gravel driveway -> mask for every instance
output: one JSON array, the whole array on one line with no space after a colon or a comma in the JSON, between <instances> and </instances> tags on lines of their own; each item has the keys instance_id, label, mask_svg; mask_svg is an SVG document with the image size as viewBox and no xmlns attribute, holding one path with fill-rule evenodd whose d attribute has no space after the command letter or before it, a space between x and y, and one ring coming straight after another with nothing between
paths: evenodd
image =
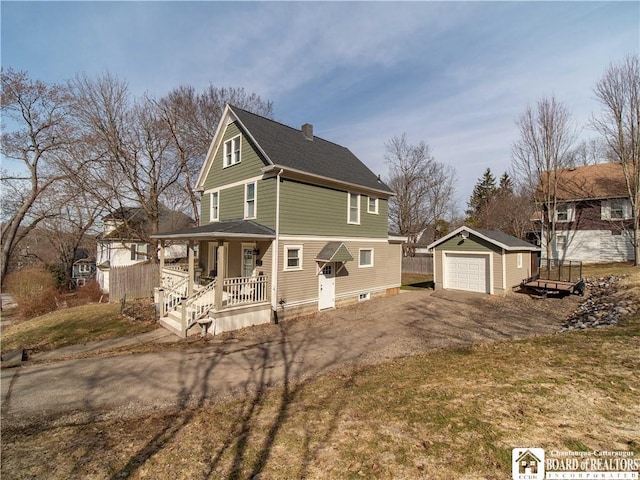
<instances>
[{"instance_id":1,"label":"gravel driveway","mask_svg":"<svg viewBox=\"0 0 640 480\"><path fill-rule=\"evenodd\" d=\"M370 364L440 348L452 348L481 342L506 340L557 332L566 318L581 301L577 296L560 299L533 299L517 293L504 298L450 291L408 291L397 296L377 299L275 325L263 325L226 335L204 348L160 351L151 353L71 360L2 370L2 415L4 425L27 425L32 423L82 421L101 418L134 416L151 409L197 406L250 393L256 389L289 382L299 382L313 376L354 366Z\"/></svg>"}]
</instances>

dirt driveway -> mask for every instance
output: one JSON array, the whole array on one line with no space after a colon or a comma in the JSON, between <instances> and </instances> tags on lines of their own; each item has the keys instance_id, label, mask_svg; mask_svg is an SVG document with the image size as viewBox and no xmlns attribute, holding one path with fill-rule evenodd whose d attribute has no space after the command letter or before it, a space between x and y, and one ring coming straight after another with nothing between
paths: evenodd
<instances>
[{"instance_id":1,"label":"dirt driveway","mask_svg":"<svg viewBox=\"0 0 640 480\"><path fill-rule=\"evenodd\" d=\"M250 393L269 386L303 381L307 378L356 365L370 364L434 349L455 347L487 341L497 341L556 332L581 299L575 296L562 299L534 299L518 294L504 298L458 292L409 291L397 296L373 300L275 325L265 325L244 330L210 341L206 347L64 361L2 370L2 415L4 425L27 425L35 422L84 421L112 417L131 417L152 409L197 406Z\"/></svg>"}]
</instances>

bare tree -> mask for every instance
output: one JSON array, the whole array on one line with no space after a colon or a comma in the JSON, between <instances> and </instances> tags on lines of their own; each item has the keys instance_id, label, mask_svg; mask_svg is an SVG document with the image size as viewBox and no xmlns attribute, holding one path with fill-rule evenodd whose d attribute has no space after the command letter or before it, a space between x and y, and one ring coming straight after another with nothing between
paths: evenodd
<instances>
[{"instance_id":1,"label":"bare tree","mask_svg":"<svg viewBox=\"0 0 640 480\"><path fill-rule=\"evenodd\" d=\"M43 195L43 206L56 214L45 219L40 225L40 233L48 241L55 251L58 262L65 276L65 281L71 286L73 264L80 248L90 237L94 237L98 233L95 229L96 223L107 211L107 206L94 197L91 193L83 189L71 178L57 183Z\"/></svg>"},{"instance_id":2,"label":"bare tree","mask_svg":"<svg viewBox=\"0 0 640 480\"><path fill-rule=\"evenodd\" d=\"M542 225L542 244L549 262L553 257L553 244L556 234L556 225L558 201L558 186L562 173L562 169L569 165L571 152L577 135L568 109L553 97L543 97L537 104L534 110L530 105L516 122L521 136L512 146L512 168L522 184L534 194L536 209L540 212Z\"/></svg>"},{"instance_id":3,"label":"bare tree","mask_svg":"<svg viewBox=\"0 0 640 480\"><path fill-rule=\"evenodd\" d=\"M2 71L1 78L2 86L1 109L4 119L11 122L10 129L2 133L1 151L4 157L13 161L13 165L1 172L2 194L2 216L1 239L2 244L1 269L2 281L6 275L10 257L18 243L45 219L53 217L56 213L48 209L35 209L36 202L58 181L66 177L60 165L70 144L74 142L69 123L69 97L67 89L60 85L47 85L42 82L30 79L26 73L8 69Z\"/></svg>"},{"instance_id":4,"label":"bare tree","mask_svg":"<svg viewBox=\"0 0 640 480\"><path fill-rule=\"evenodd\" d=\"M593 120L594 127L602 136L612 159L621 163L628 195L632 208L634 259L634 265L640 265L640 59L638 55L628 57L621 64L611 64L595 88L596 97L602 105L602 111L600 117Z\"/></svg>"},{"instance_id":5,"label":"bare tree","mask_svg":"<svg viewBox=\"0 0 640 480\"><path fill-rule=\"evenodd\" d=\"M414 252L415 245L428 227L434 227L439 222L453 213L455 170L451 167L435 161L426 142L422 141L416 145L410 145L404 133L401 137L394 137L385 144L386 150L385 157L389 165L389 173L388 184L397 195L390 200L389 210L391 226L408 239L405 255Z\"/></svg>"},{"instance_id":6,"label":"bare tree","mask_svg":"<svg viewBox=\"0 0 640 480\"><path fill-rule=\"evenodd\" d=\"M170 153L171 136L152 99L145 97L136 103L131 100L126 83L109 74L97 78L79 77L72 83L74 94L74 111L79 121L84 125L88 135L93 138L101 154L90 175L85 178L85 183L98 184L100 190L109 194L112 210L122 211L123 207L141 207L148 221L127 223L129 219L124 215L122 220L128 230L142 240L152 245L151 251L157 251L157 242L149 236L158 232L163 197L178 181L182 172L181 166ZM157 260L154 254L150 259Z\"/></svg>"},{"instance_id":7,"label":"bare tree","mask_svg":"<svg viewBox=\"0 0 640 480\"><path fill-rule=\"evenodd\" d=\"M603 148L603 145L597 139L588 139L581 142L571 151L569 163L571 167L578 167L598 164L606 158L606 153Z\"/></svg>"}]
</instances>

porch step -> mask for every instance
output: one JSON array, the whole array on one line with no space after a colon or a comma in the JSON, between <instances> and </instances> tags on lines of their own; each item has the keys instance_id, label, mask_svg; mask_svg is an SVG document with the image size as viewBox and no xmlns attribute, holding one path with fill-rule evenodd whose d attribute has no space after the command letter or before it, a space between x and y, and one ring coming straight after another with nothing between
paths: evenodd
<instances>
[{"instance_id":1,"label":"porch step","mask_svg":"<svg viewBox=\"0 0 640 480\"><path fill-rule=\"evenodd\" d=\"M182 338L184 337L182 331L180 319L176 320L176 319L172 317L171 313L175 312L170 312L169 316L162 317L158 320L160 324L171 332Z\"/></svg>"}]
</instances>

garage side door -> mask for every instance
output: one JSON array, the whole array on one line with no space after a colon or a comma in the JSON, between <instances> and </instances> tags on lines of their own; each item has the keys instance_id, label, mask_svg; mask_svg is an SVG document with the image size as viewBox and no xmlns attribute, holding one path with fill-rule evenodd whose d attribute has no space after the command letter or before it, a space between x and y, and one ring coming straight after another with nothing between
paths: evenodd
<instances>
[{"instance_id":1,"label":"garage side door","mask_svg":"<svg viewBox=\"0 0 640 480\"><path fill-rule=\"evenodd\" d=\"M454 289L475 292L489 293L488 262L489 256L483 255L476 255L454 254L448 253L445 257L445 276L444 288Z\"/></svg>"}]
</instances>

